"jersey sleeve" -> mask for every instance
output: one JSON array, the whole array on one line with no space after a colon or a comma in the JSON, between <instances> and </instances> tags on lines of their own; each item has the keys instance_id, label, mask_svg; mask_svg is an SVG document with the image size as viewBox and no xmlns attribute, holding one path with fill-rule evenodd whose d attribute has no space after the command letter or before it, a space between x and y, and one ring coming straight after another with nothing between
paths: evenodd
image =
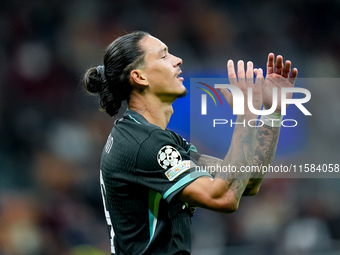
<instances>
[{"instance_id":1,"label":"jersey sleeve","mask_svg":"<svg viewBox=\"0 0 340 255\"><path fill-rule=\"evenodd\" d=\"M178 144L182 147L183 147L185 151L190 153L190 158L195 159L197 162L201 155L202 154L198 153L197 149L193 144L189 143L183 138L181 136L170 130L169 131L170 133L175 140L177 144Z\"/></svg>"},{"instance_id":2,"label":"jersey sleeve","mask_svg":"<svg viewBox=\"0 0 340 255\"><path fill-rule=\"evenodd\" d=\"M170 203L171 199L193 181L198 178L204 176L212 177L209 173L199 170L198 163L197 161L200 155L197 152L194 146L188 143L178 135L167 130L154 130L146 140L141 145L137 156L135 169L138 183L160 193L162 195L163 199Z\"/></svg>"}]
</instances>

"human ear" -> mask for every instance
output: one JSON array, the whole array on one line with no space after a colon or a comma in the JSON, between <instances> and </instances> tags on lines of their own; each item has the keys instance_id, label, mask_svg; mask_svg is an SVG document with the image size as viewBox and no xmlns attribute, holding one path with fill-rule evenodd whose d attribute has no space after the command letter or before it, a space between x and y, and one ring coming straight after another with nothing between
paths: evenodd
<instances>
[{"instance_id":1,"label":"human ear","mask_svg":"<svg viewBox=\"0 0 340 255\"><path fill-rule=\"evenodd\" d=\"M130 78L131 78L133 83L144 86L147 86L148 84L148 83L147 79L144 74L140 69L135 69L130 72Z\"/></svg>"}]
</instances>

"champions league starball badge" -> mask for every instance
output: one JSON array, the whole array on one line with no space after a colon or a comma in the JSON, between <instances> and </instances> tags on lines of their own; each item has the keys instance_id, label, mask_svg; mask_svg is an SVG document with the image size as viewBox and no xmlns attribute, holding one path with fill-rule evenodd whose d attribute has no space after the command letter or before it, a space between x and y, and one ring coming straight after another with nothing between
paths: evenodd
<instances>
[{"instance_id":1,"label":"champions league starball badge","mask_svg":"<svg viewBox=\"0 0 340 255\"><path fill-rule=\"evenodd\" d=\"M179 152L173 147L169 145L162 147L158 153L157 158L157 160L159 164L163 169L167 169L168 167L172 167L178 165L182 160L182 158Z\"/></svg>"}]
</instances>

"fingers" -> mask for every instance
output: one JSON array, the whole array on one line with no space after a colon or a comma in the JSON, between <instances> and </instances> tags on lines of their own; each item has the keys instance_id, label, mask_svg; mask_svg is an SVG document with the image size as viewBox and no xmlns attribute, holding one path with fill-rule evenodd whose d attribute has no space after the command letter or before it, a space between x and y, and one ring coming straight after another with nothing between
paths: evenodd
<instances>
[{"instance_id":1,"label":"fingers","mask_svg":"<svg viewBox=\"0 0 340 255\"><path fill-rule=\"evenodd\" d=\"M267 63L267 74L272 74L274 71L274 55L273 53L269 53Z\"/></svg>"},{"instance_id":2,"label":"fingers","mask_svg":"<svg viewBox=\"0 0 340 255\"><path fill-rule=\"evenodd\" d=\"M230 59L227 63L228 77L230 81L231 84L233 84L237 83L237 78L240 79L245 79L245 75L244 62L241 60L238 61L237 66L237 76L235 71L234 62L231 60ZM251 67L252 69L252 65L251 63ZM248 72L247 73L248 75Z\"/></svg>"},{"instance_id":3,"label":"fingers","mask_svg":"<svg viewBox=\"0 0 340 255\"><path fill-rule=\"evenodd\" d=\"M239 60L237 64L237 71L238 79L244 79L245 77L244 62L241 60Z\"/></svg>"},{"instance_id":4,"label":"fingers","mask_svg":"<svg viewBox=\"0 0 340 255\"><path fill-rule=\"evenodd\" d=\"M254 76L253 63L250 61L247 62L247 67L246 76L247 80L253 81L252 80Z\"/></svg>"},{"instance_id":5,"label":"fingers","mask_svg":"<svg viewBox=\"0 0 340 255\"><path fill-rule=\"evenodd\" d=\"M268 74L272 74L274 73L283 77L284 78L289 78L289 81L293 84L294 84L297 77L298 72L296 68L295 67L292 72L291 74L291 69L292 65L290 60L286 60L284 64L283 61L283 57L279 54L276 58L276 60L274 64L274 58L275 58L273 53L268 54L267 71L267 76ZM274 67L275 64L275 68Z\"/></svg>"},{"instance_id":6,"label":"fingers","mask_svg":"<svg viewBox=\"0 0 340 255\"><path fill-rule=\"evenodd\" d=\"M258 68L260 69L254 69L254 72L256 76L255 85L255 87L261 87L262 84L264 80L263 72L262 68Z\"/></svg>"},{"instance_id":7,"label":"fingers","mask_svg":"<svg viewBox=\"0 0 340 255\"><path fill-rule=\"evenodd\" d=\"M253 62L249 61L247 63L247 70L245 71L244 65L244 61L240 60L237 63L237 76L236 74L234 64L232 60L229 60L227 63L228 75L229 81L230 79L231 84L237 83L237 77L239 80L245 80L245 78L247 78L247 82L250 82L252 85L254 75L254 71Z\"/></svg>"},{"instance_id":8,"label":"fingers","mask_svg":"<svg viewBox=\"0 0 340 255\"><path fill-rule=\"evenodd\" d=\"M283 57L280 55L278 55L276 59L275 69L275 73L279 75L283 74L282 73L283 67Z\"/></svg>"},{"instance_id":9,"label":"fingers","mask_svg":"<svg viewBox=\"0 0 340 255\"><path fill-rule=\"evenodd\" d=\"M263 72L262 68L260 68L256 69L258 68L254 69L254 72L256 76L256 78L263 78Z\"/></svg>"},{"instance_id":10,"label":"fingers","mask_svg":"<svg viewBox=\"0 0 340 255\"><path fill-rule=\"evenodd\" d=\"M232 60L229 60L227 63L228 78L231 80L236 80L237 77L235 72L234 63Z\"/></svg>"},{"instance_id":11,"label":"fingers","mask_svg":"<svg viewBox=\"0 0 340 255\"><path fill-rule=\"evenodd\" d=\"M289 79L289 82L294 85L297 77L298 76L298 72L297 68L294 68L292 71L291 75Z\"/></svg>"},{"instance_id":12,"label":"fingers","mask_svg":"<svg viewBox=\"0 0 340 255\"><path fill-rule=\"evenodd\" d=\"M285 78L288 78L289 76L289 74L291 70L291 62L288 60L286 60L285 65L282 72L282 76Z\"/></svg>"}]
</instances>

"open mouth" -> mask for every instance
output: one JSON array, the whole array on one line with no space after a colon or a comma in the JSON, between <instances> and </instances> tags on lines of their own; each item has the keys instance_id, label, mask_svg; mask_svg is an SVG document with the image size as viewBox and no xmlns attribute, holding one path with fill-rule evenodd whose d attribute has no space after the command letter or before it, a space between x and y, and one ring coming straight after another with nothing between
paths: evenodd
<instances>
[{"instance_id":1,"label":"open mouth","mask_svg":"<svg viewBox=\"0 0 340 255\"><path fill-rule=\"evenodd\" d=\"M184 78L179 75L183 72L181 70L176 76L176 78L182 81L184 81Z\"/></svg>"}]
</instances>

